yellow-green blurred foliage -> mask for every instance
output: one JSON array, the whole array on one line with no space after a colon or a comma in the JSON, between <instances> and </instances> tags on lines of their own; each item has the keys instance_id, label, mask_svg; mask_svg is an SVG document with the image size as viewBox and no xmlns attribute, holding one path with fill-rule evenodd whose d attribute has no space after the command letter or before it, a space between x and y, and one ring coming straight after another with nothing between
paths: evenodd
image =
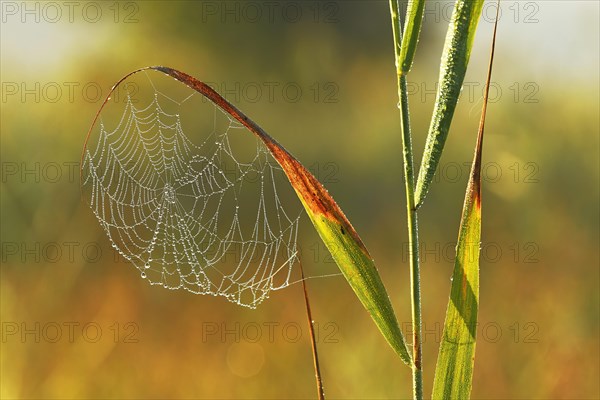
<instances>
[{"instance_id":1,"label":"yellow-green blurred foliage","mask_svg":"<svg viewBox=\"0 0 600 400\"><path fill-rule=\"evenodd\" d=\"M78 164L86 131L108 88L124 74L140 66L167 64L213 84L323 179L372 252L401 321L410 321L408 260L397 99L387 2L122 2L3 2L1 15L2 145L1 225L2 243L1 296L1 396L7 398L309 398L316 394L300 284L275 293L256 310L245 309L222 299L149 287L136 270L114 254L106 235L80 196ZM599 398L598 124L598 3L585 1L523 2L504 2L484 145L484 174L480 325L472 398ZM489 8L478 33L469 71L436 182L420 212L426 394L430 393L441 328L449 292L453 250L478 121L494 10ZM332 398L406 398L412 393L410 372L388 347L342 277L309 279L309 291L319 335L319 348L326 393ZM419 163L434 98L433 91L450 4L430 2L413 72L409 75L415 158ZM310 276L333 268L305 219L302 226L303 261ZM290 82L302 91L298 101L282 90Z\"/></svg>"}]
</instances>

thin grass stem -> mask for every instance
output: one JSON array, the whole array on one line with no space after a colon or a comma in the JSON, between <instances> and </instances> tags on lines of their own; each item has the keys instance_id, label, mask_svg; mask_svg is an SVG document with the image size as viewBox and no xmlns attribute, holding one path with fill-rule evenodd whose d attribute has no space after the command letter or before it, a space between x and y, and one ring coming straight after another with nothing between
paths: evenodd
<instances>
[{"instance_id":1,"label":"thin grass stem","mask_svg":"<svg viewBox=\"0 0 600 400\"><path fill-rule=\"evenodd\" d=\"M414 167L410 123L406 77L402 70L401 61L401 36L402 28L399 19L399 8L397 0L390 0L390 9L392 21L399 103L403 152L404 176L407 207L407 214L408 236L410 252L411 311L412 315L413 353L412 358L413 396L414 400L423 400L422 355L421 333L422 329L421 316L420 275L418 245L418 226L417 209L415 205Z\"/></svg>"},{"instance_id":2,"label":"thin grass stem","mask_svg":"<svg viewBox=\"0 0 600 400\"><path fill-rule=\"evenodd\" d=\"M300 261L300 267L301 273L302 283L304 294L305 304L307 316L310 335L314 366L318 398L320 400L325 400L325 397L322 379L319 362L315 335L314 332L314 323L310 306L307 288L306 281L303 270L302 264Z\"/></svg>"}]
</instances>

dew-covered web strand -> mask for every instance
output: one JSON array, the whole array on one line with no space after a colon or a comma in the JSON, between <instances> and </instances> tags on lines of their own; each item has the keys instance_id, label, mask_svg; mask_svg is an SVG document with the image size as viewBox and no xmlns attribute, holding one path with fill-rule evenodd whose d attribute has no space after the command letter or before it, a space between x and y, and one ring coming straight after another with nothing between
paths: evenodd
<instances>
[{"instance_id":1,"label":"dew-covered web strand","mask_svg":"<svg viewBox=\"0 0 600 400\"><path fill-rule=\"evenodd\" d=\"M293 283L292 270L298 261L299 253L297 244L300 209L285 207L279 195L277 184L283 173L262 143L255 140L255 152L252 157L238 160L232 144L232 132L245 129L207 99L198 106L212 108L212 132L193 132L194 142L185 134L181 116L170 110L199 97L194 92L179 100L161 91L147 74L147 82L155 92L145 102L128 93L123 103L108 103L106 107L122 107L120 118L105 118L103 109L98 124L86 147L83 159L82 185L89 197L90 206L116 249L139 269L141 276L152 283L171 289L185 289L193 293L219 295L244 306L255 307L269 296L270 291L286 287ZM226 162L235 165L233 176L226 168ZM225 120L224 128L218 125L219 120Z\"/></svg>"}]
</instances>

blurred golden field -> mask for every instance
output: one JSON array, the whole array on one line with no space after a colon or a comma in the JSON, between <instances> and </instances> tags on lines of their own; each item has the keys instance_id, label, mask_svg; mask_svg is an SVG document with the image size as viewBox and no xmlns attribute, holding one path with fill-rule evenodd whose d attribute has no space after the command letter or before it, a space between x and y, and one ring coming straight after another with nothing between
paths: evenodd
<instances>
[{"instance_id":1,"label":"blurred golden field","mask_svg":"<svg viewBox=\"0 0 600 400\"><path fill-rule=\"evenodd\" d=\"M1 132L1 348L0 391L2 398L63 398L300 399L317 397L301 284L277 291L254 311L218 298L150 286L115 250L82 197L79 184L79 164L85 133L110 87L126 73L143 66L166 64L208 82L259 124L319 177L350 219L374 257L405 332L410 328L409 271L397 95L388 2L382 1L315 2L173 1L117 2L0 2ZM482 253L479 327L472 398L476 399L599 399L599 340L599 4L591 1L503 1L484 148ZM495 5L484 8L464 89L434 186L420 212L425 392L429 396L450 286L454 246L479 117ZM308 280L326 394L335 399L410 398L411 372L392 352L342 276ZM416 164L420 160L435 95L439 60L451 2L428 3L421 40L409 84ZM303 266L311 277L337 271L305 216L300 227Z\"/></svg>"}]
</instances>

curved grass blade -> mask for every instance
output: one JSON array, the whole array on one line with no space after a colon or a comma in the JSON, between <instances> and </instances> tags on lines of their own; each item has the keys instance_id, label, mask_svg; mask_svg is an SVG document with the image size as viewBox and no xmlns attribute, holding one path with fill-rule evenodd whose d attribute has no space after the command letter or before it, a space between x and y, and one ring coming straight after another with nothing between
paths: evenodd
<instances>
[{"instance_id":1,"label":"curved grass blade","mask_svg":"<svg viewBox=\"0 0 600 400\"><path fill-rule=\"evenodd\" d=\"M481 167L483 136L496 39L497 15L494 30L488 72L475 152L463 208L450 296L436 367L432 399L469 399L471 391L476 342L476 331L479 295L479 266L481 227Z\"/></svg>"},{"instance_id":2,"label":"curved grass blade","mask_svg":"<svg viewBox=\"0 0 600 400\"><path fill-rule=\"evenodd\" d=\"M383 335L388 342L405 363L410 363L410 358L405 341L386 291L371 256L357 233L337 204L318 180L298 161L261 128L207 85L184 73L167 67L152 67L175 78L202 94L237 120L263 141L273 156L282 167L303 205L314 226L342 272L363 305L370 314Z\"/></svg>"},{"instance_id":3,"label":"curved grass blade","mask_svg":"<svg viewBox=\"0 0 600 400\"><path fill-rule=\"evenodd\" d=\"M448 133L466 72L477 26L480 17L483 4L483 0L457 0L454 9L449 26L442 55L439 82L433 114L429 129L416 186L415 198L417 207L421 205L427 193L439 162Z\"/></svg>"},{"instance_id":4,"label":"curved grass blade","mask_svg":"<svg viewBox=\"0 0 600 400\"><path fill-rule=\"evenodd\" d=\"M104 107L115 88L130 76L143 70L154 70L162 72L176 79L204 96L243 125L263 142L276 160L281 166L319 234L345 277L361 302L371 316L386 340L405 363L410 364L411 360L405 341L386 291L371 256L359 236L338 205L318 180L298 161L259 126L205 83L183 72L163 66L153 66L139 69L128 74L114 85L100 109ZM92 129L91 127L84 146L84 152ZM99 111L92 125L94 126L99 115Z\"/></svg>"}]
</instances>

